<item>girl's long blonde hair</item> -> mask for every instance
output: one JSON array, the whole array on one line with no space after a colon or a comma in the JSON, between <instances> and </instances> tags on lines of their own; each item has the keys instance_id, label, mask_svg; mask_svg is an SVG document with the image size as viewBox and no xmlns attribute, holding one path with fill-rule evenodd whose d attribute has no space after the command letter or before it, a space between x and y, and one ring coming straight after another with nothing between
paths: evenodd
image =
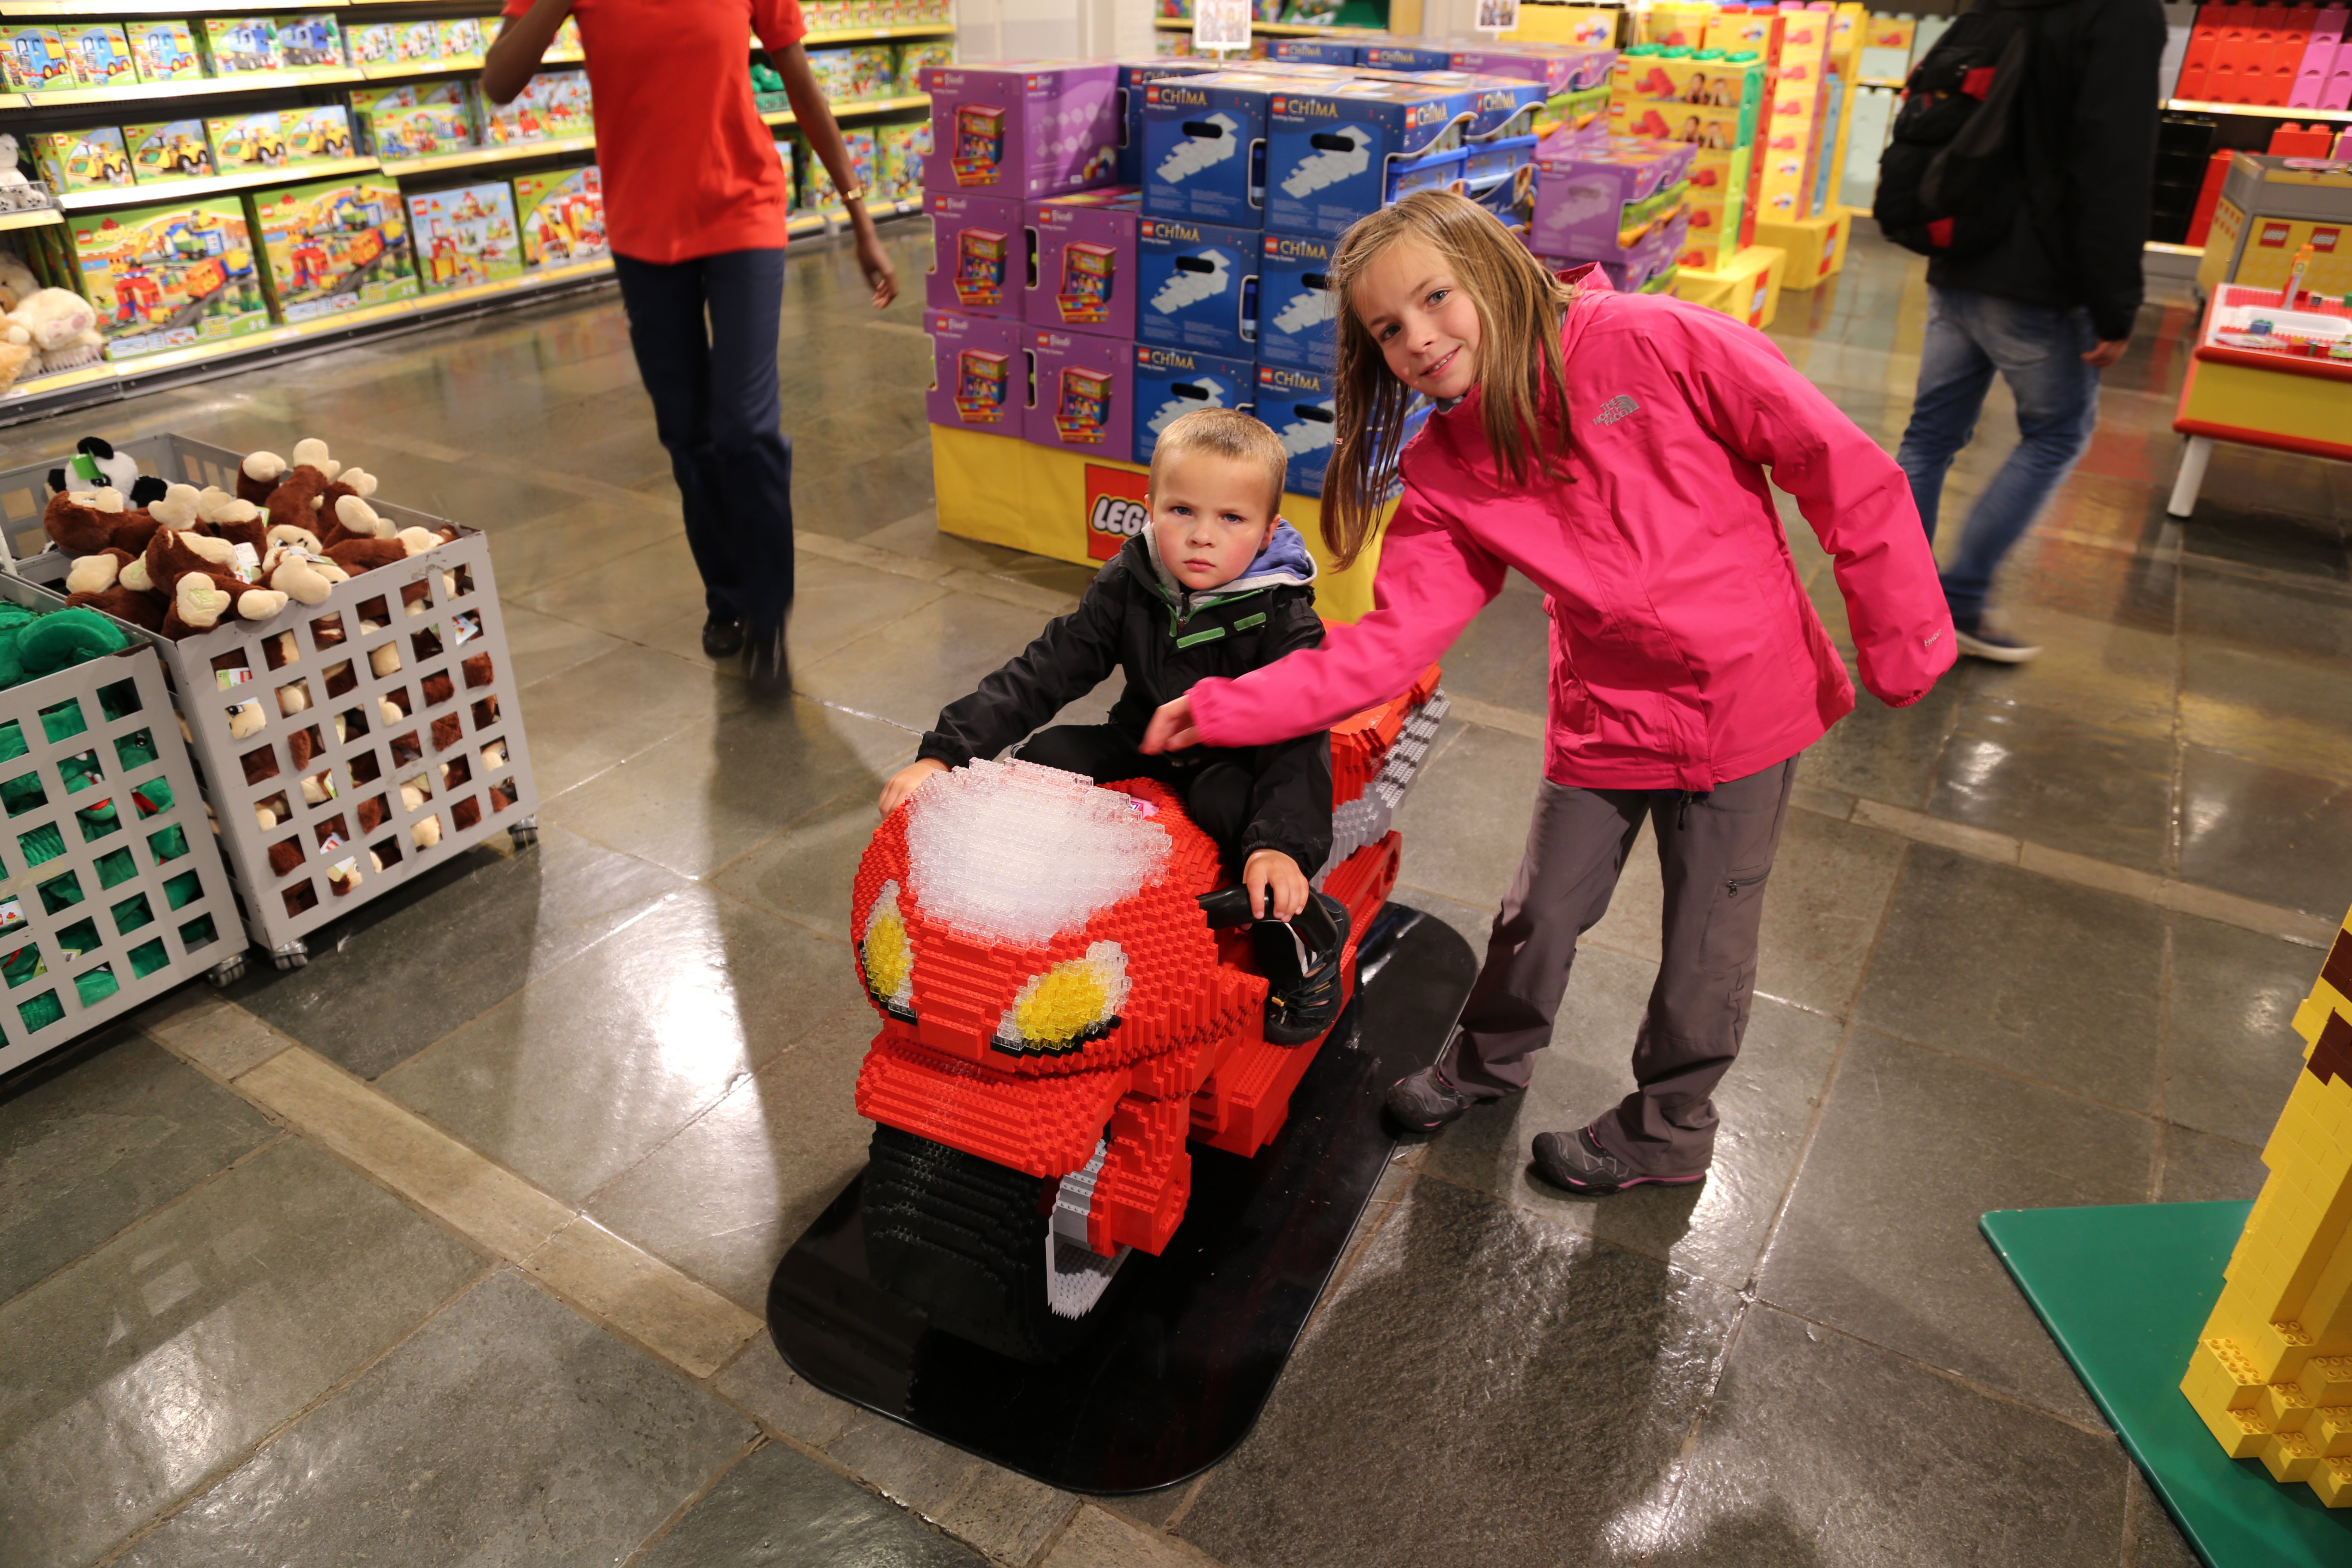
<instances>
[{"instance_id":1,"label":"girl's long blonde hair","mask_svg":"<svg viewBox=\"0 0 2352 1568\"><path fill-rule=\"evenodd\" d=\"M1329 267L1329 287L1338 299L1335 447L1322 496L1321 531L1338 569L1350 564L1370 539L1396 468L1406 413L1416 394L1396 378L1350 302L1350 290L1374 259L1399 241L1419 241L1439 256L1475 308L1480 326L1478 376L1481 426L1507 483L1524 485L1533 468L1549 478L1554 471L1545 423L1565 431L1565 418L1554 405L1565 379L1560 338L1563 314L1576 291L1555 278L1483 205L1452 192L1418 192L1355 223L1345 234Z\"/></svg>"}]
</instances>

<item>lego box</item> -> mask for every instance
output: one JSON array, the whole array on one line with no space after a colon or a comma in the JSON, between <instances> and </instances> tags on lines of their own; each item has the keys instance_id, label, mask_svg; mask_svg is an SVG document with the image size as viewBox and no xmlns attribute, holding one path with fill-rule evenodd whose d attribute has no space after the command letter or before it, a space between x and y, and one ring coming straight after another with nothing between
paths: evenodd
<instances>
[{"instance_id":1,"label":"lego box","mask_svg":"<svg viewBox=\"0 0 2352 1568\"><path fill-rule=\"evenodd\" d=\"M1768 328L1775 318L1787 259L1784 253L1774 247L1752 245L1739 250L1713 270L1682 267L1675 276L1674 291L1679 299L1731 315L1755 328Z\"/></svg>"},{"instance_id":2,"label":"lego box","mask_svg":"<svg viewBox=\"0 0 2352 1568\"><path fill-rule=\"evenodd\" d=\"M331 15L315 14L277 18L277 46L280 58L289 68L339 67L345 63L341 37L336 19Z\"/></svg>"},{"instance_id":3,"label":"lego box","mask_svg":"<svg viewBox=\"0 0 2352 1568\"><path fill-rule=\"evenodd\" d=\"M347 110L340 104L305 106L281 111L289 157L294 164L352 158L354 144Z\"/></svg>"},{"instance_id":4,"label":"lego box","mask_svg":"<svg viewBox=\"0 0 2352 1568\"><path fill-rule=\"evenodd\" d=\"M31 133L26 139L40 176L58 192L78 192L128 187L135 176L121 131L111 127L95 127L86 130Z\"/></svg>"},{"instance_id":5,"label":"lego box","mask_svg":"<svg viewBox=\"0 0 2352 1568\"><path fill-rule=\"evenodd\" d=\"M1258 364L1253 411L1280 437L1289 463L1285 488L1287 493L1319 497L1336 437L1335 393L1329 374L1277 364Z\"/></svg>"},{"instance_id":6,"label":"lego box","mask_svg":"<svg viewBox=\"0 0 2352 1568\"><path fill-rule=\"evenodd\" d=\"M350 63L354 66L387 65L398 62L397 42L401 30L400 25L392 23L371 23L347 26L343 30L344 42Z\"/></svg>"},{"instance_id":7,"label":"lego box","mask_svg":"<svg viewBox=\"0 0 2352 1568\"><path fill-rule=\"evenodd\" d=\"M877 144L872 130L843 131L843 142L853 169L853 175L860 186L871 189L877 182ZM845 215L846 209L840 199L830 174L820 160L811 157L807 173L809 207L815 211Z\"/></svg>"},{"instance_id":8,"label":"lego box","mask_svg":"<svg viewBox=\"0 0 2352 1568\"><path fill-rule=\"evenodd\" d=\"M475 145L473 131L462 109L445 103L427 103L411 107L376 110L367 117L375 155L387 160L404 160L468 149Z\"/></svg>"},{"instance_id":9,"label":"lego box","mask_svg":"<svg viewBox=\"0 0 2352 1568\"><path fill-rule=\"evenodd\" d=\"M1356 63L1367 68L1410 73L1454 69L1451 49L1391 43L1362 45Z\"/></svg>"},{"instance_id":10,"label":"lego box","mask_svg":"<svg viewBox=\"0 0 2352 1568\"><path fill-rule=\"evenodd\" d=\"M578 168L519 174L512 182L524 259L530 265L554 265L583 260L609 254L599 167L593 164Z\"/></svg>"},{"instance_id":11,"label":"lego box","mask_svg":"<svg viewBox=\"0 0 2352 1568\"><path fill-rule=\"evenodd\" d=\"M1021 437L1028 397L1027 359L1024 343L1027 330L1018 321L972 316L945 310L926 310L924 325L934 343L934 380L926 400L931 424L967 428Z\"/></svg>"},{"instance_id":12,"label":"lego box","mask_svg":"<svg viewBox=\"0 0 2352 1568\"><path fill-rule=\"evenodd\" d=\"M1361 80L1320 92L1279 92L1272 100L1268 127L1265 226L1283 232L1338 236L1355 221L1417 189L1446 186L1464 179L1462 136L1471 117L1465 95L1443 87Z\"/></svg>"},{"instance_id":13,"label":"lego box","mask_svg":"<svg viewBox=\"0 0 2352 1568\"><path fill-rule=\"evenodd\" d=\"M1023 315L1034 326L1060 328L1124 339L1135 338L1139 212L1133 205L1049 198L1029 204L1024 216L1035 246L1035 263L1024 297Z\"/></svg>"},{"instance_id":14,"label":"lego box","mask_svg":"<svg viewBox=\"0 0 2352 1568\"><path fill-rule=\"evenodd\" d=\"M210 120L205 122L217 172L223 174L284 167L289 161L284 111L270 110Z\"/></svg>"},{"instance_id":15,"label":"lego box","mask_svg":"<svg viewBox=\"0 0 2352 1568\"><path fill-rule=\"evenodd\" d=\"M1803 292L1816 288L1842 268L1850 231L1850 215L1841 210L1830 214L1785 223L1759 218L1756 230L1757 244L1787 252L1782 288Z\"/></svg>"},{"instance_id":16,"label":"lego box","mask_svg":"<svg viewBox=\"0 0 2352 1568\"><path fill-rule=\"evenodd\" d=\"M194 36L185 21L135 21L127 25L126 35L139 80L143 83L202 79L205 73Z\"/></svg>"},{"instance_id":17,"label":"lego box","mask_svg":"<svg viewBox=\"0 0 2352 1568\"><path fill-rule=\"evenodd\" d=\"M1129 460L1134 439L1132 344L1126 341L1056 330L1032 328L1024 335L1033 379L1034 401L1025 413L1022 433L1033 444L1119 461Z\"/></svg>"},{"instance_id":18,"label":"lego box","mask_svg":"<svg viewBox=\"0 0 2352 1568\"><path fill-rule=\"evenodd\" d=\"M1337 303L1326 274L1336 242L1326 236L1305 237L1266 232L1262 237L1255 354L1261 363L1328 373L1335 367Z\"/></svg>"},{"instance_id":19,"label":"lego box","mask_svg":"<svg viewBox=\"0 0 2352 1568\"><path fill-rule=\"evenodd\" d=\"M1161 430L1186 413L1208 407L1250 408L1255 393L1255 367L1249 360L1209 355L1190 350L1139 343L1133 345L1133 462L1149 463Z\"/></svg>"},{"instance_id":20,"label":"lego box","mask_svg":"<svg viewBox=\"0 0 2352 1568\"><path fill-rule=\"evenodd\" d=\"M919 202L923 195L923 169L930 150L931 129L928 121L907 123L890 123L877 127L877 191L882 200L892 203Z\"/></svg>"},{"instance_id":21,"label":"lego box","mask_svg":"<svg viewBox=\"0 0 2352 1568\"><path fill-rule=\"evenodd\" d=\"M462 63L477 62L483 57L485 46L479 21L472 17L437 19L435 23L435 47L437 58L443 60Z\"/></svg>"},{"instance_id":22,"label":"lego box","mask_svg":"<svg viewBox=\"0 0 2352 1568\"><path fill-rule=\"evenodd\" d=\"M1022 204L1006 198L934 191L927 193L926 205L934 233L934 260L926 280L926 302L933 308L1010 319L1023 317L1023 298L1028 280L1027 242Z\"/></svg>"},{"instance_id":23,"label":"lego box","mask_svg":"<svg viewBox=\"0 0 2352 1568\"><path fill-rule=\"evenodd\" d=\"M1136 337L1141 341L1167 346L1190 348L1230 358L1255 358L1257 253L1262 232L1145 216L1138 223Z\"/></svg>"},{"instance_id":24,"label":"lego box","mask_svg":"<svg viewBox=\"0 0 2352 1568\"><path fill-rule=\"evenodd\" d=\"M362 175L262 192L253 197L263 249L281 317L289 323L418 296L419 290L404 205L395 182L380 175Z\"/></svg>"},{"instance_id":25,"label":"lego box","mask_svg":"<svg viewBox=\"0 0 2352 1568\"><path fill-rule=\"evenodd\" d=\"M1677 205L1696 150L1687 143L1589 138L1570 142L1549 142L1538 161L1537 199L1529 245L1539 255L1599 260L1622 258L1622 250Z\"/></svg>"},{"instance_id":26,"label":"lego box","mask_svg":"<svg viewBox=\"0 0 2352 1568\"><path fill-rule=\"evenodd\" d=\"M1171 78L1206 74L1220 68L1213 59L1156 58L1117 62L1117 115L1119 132L1116 181L1120 184L1140 187L1142 181L1144 90L1150 83Z\"/></svg>"},{"instance_id":27,"label":"lego box","mask_svg":"<svg viewBox=\"0 0 2352 1568\"><path fill-rule=\"evenodd\" d=\"M194 119L150 124L125 125L122 132L135 178L140 184L173 179L210 177L215 172L204 123Z\"/></svg>"},{"instance_id":28,"label":"lego box","mask_svg":"<svg viewBox=\"0 0 2352 1568\"><path fill-rule=\"evenodd\" d=\"M427 289L437 289L483 283L520 273L522 260L510 189L503 181L409 195L408 209L417 269Z\"/></svg>"},{"instance_id":29,"label":"lego box","mask_svg":"<svg viewBox=\"0 0 2352 1568\"><path fill-rule=\"evenodd\" d=\"M112 24L74 22L59 28L63 47L80 87L112 87L132 85L137 79L134 59L121 26Z\"/></svg>"},{"instance_id":30,"label":"lego box","mask_svg":"<svg viewBox=\"0 0 2352 1568\"><path fill-rule=\"evenodd\" d=\"M1009 63L1001 65L931 67L921 71L921 89L929 95L933 153L925 163L927 188L1030 199L1103 183L1114 173L1117 161L1116 91L1118 66L1108 61L1081 64Z\"/></svg>"},{"instance_id":31,"label":"lego box","mask_svg":"<svg viewBox=\"0 0 2352 1568\"><path fill-rule=\"evenodd\" d=\"M1150 83L1144 89L1142 181L1144 210L1152 216L1249 228L1263 226L1268 107L1286 79L1271 74L1222 71Z\"/></svg>"},{"instance_id":32,"label":"lego box","mask_svg":"<svg viewBox=\"0 0 2352 1568\"><path fill-rule=\"evenodd\" d=\"M119 360L263 331L271 324L242 202L235 196L83 216L72 221L73 240L85 289L109 342L108 357Z\"/></svg>"},{"instance_id":33,"label":"lego box","mask_svg":"<svg viewBox=\"0 0 2352 1568\"><path fill-rule=\"evenodd\" d=\"M276 20L268 16L209 17L203 20L205 47L215 76L276 71L284 68L284 61L278 49Z\"/></svg>"},{"instance_id":34,"label":"lego box","mask_svg":"<svg viewBox=\"0 0 2352 1568\"><path fill-rule=\"evenodd\" d=\"M0 25L0 76L8 89L30 92L66 90L80 86L59 29L39 25Z\"/></svg>"}]
</instances>

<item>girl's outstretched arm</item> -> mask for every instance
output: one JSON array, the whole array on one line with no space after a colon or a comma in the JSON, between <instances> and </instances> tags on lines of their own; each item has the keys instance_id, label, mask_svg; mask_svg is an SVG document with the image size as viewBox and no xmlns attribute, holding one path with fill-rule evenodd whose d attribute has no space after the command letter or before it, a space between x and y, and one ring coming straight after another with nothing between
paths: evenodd
<instances>
[{"instance_id":1,"label":"girl's outstretched arm","mask_svg":"<svg viewBox=\"0 0 2352 1568\"><path fill-rule=\"evenodd\" d=\"M1451 645L1465 625L1501 591L1506 565L1448 528L1410 483L1384 534L1374 584L1374 611L1355 625L1332 625L1319 647L1300 650L1237 679L1204 679L1159 711L1147 731L1144 751L1172 750L1196 742L1221 746L1261 746L1317 731L1397 695Z\"/></svg>"}]
</instances>

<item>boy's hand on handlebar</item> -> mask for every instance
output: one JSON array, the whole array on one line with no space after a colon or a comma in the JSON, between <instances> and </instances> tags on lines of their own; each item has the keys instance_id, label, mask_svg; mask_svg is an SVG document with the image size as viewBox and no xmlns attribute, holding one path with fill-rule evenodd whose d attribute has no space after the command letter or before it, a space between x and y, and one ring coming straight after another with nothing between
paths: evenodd
<instances>
[{"instance_id":1,"label":"boy's hand on handlebar","mask_svg":"<svg viewBox=\"0 0 2352 1568\"><path fill-rule=\"evenodd\" d=\"M1188 697L1181 696L1162 705L1156 710L1149 724L1139 749L1147 755L1188 748L1200 743L1201 737L1195 725Z\"/></svg>"},{"instance_id":2,"label":"boy's hand on handlebar","mask_svg":"<svg viewBox=\"0 0 2352 1568\"><path fill-rule=\"evenodd\" d=\"M1272 916L1286 922L1305 909L1310 891L1309 884L1293 858L1278 850L1260 849L1248 856L1242 880L1250 892L1253 911L1268 912L1270 892Z\"/></svg>"},{"instance_id":3,"label":"boy's hand on handlebar","mask_svg":"<svg viewBox=\"0 0 2352 1568\"><path fill-rule=\"evenodd\" d=\"M919 759L896 773L887 783L879 799L879 812L886 817L932 775L947 770L947 764L937 759Z\"/></svg>"}]
</instances>

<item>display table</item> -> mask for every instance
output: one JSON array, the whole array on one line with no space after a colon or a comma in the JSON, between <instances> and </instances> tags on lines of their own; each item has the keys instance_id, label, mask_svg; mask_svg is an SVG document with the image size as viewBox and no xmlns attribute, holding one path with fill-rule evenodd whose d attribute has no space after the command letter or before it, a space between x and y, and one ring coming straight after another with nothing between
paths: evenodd
<instances>
[{"instance_id":1,"label":"display table","mask_svg":"<svg viewBox=\"0 0 2352 1568\"><path fill-rule=\"evenodd\" d=\"M2278 310L2279 289L2226 283L2211 298L2181 393L2173 428L2189 437L2167 511L2174 517L2188 517L2195 506L2215 440L2352 462L2352 359L2334 357L2323 351L2329 342L2352 342L2352 318L2339 302L2307 302L2293 311Z\"/></svg>"}]
</instances>

